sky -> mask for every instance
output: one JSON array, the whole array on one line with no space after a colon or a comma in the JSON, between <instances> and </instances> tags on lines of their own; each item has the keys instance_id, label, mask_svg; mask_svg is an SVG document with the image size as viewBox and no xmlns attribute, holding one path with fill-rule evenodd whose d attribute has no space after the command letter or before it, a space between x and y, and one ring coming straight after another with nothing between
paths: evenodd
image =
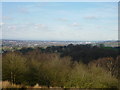
<instances>
[{"instance_id":1,"label":"sky","mask_svg":"<svg viewBox=\"0 0 120 90\"><path fill-rule=\"evenodd\" d=\"M63 40L82 41L91 40L89 41L98 40L118 40L118 3L116 2L3 2L2 5L2 15L0 17L2 20L0 23L0 27L2 27L2 38L5 39L24 40Z\"/></svg>"}]
</instances>

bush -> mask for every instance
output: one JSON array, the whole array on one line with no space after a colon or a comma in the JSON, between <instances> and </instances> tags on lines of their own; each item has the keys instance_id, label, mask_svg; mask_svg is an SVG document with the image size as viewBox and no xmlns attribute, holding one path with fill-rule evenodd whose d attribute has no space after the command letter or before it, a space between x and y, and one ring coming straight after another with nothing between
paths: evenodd
<instances>
[{"instance_id":1,"label":"bush","mask_svg":"<svg viewBox=\"0 0 120 90\"><path fill-rule=\"evenodd\" d=\"M71 88L69 87L82 88L109 88L118 87L118 82L116 78L114 77L108 72L102 68L101 67L97 67L95 63L87 65L80 62L71 61L71 59L70 57L66 57L62 58L57 54L53 53L41 53L37 51L32 51L25 55L21 55L20 53L7 53L4 55L3 56L3 80L7 80L13 83L19 84L19 83L21 84L33 86L37 84L37 82L40 86L44 86L51 87L49 86L56 87L64 87Z\"/></svg>"},{"instance_id":2,"label":"bush","mask_svg":"<svg viewBox=\"0 0 120 90\"><path fill-rule=\"evenodd\" d=\"M2 73L3 80L7 80L13 83L20 83L24 82L25 78L24 80L24 75L26 72L26 59L24 57L17 53L10 53L6 54L4 57L3 55L2 64L2 70L3 68Z\"/></svg>"}]
</instances>

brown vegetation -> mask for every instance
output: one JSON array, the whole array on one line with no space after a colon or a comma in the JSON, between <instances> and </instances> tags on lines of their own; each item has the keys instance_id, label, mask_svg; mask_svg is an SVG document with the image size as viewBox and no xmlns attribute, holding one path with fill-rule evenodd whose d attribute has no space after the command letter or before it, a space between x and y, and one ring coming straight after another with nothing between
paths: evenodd
<instances>
[{"instance_id":1,"label":"brown vegetation","mask_svg":"<svg viewBox=\"0 0 120 90\"><path fill-rule=\"evenodd\" d=\"M103 58L96 61L95 62L88 65L81 63L83 62L78 62L72 61L70 57L65 57L61 58L58 54L54 53L42 53L38 51L33 51L23 55L19 53L11 52L4 55L3 56L3 81L9 80L8 81L11 83L15 84L19 86L20 85L32 87L37 87L41 86L50 87L74 88L117 88L118 86L118 79L115 77L110 73L106 70L110 70L111 73L114 66L115 69L115 65L111 65L117 63L115 62L114 62L112 58ZM118 60L119 56L116 60L117 61ZM10 87L8 83L8 87L12 88Z\"/></svg>"}]
</instances>

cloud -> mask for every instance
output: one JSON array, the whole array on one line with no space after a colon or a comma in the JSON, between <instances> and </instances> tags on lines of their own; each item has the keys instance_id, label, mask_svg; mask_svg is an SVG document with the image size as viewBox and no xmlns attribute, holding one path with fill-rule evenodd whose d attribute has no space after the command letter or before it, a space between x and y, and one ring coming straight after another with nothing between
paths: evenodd
<instances>
[{"instance_id":1,"label":"cloud","mask_svg":"<svg viewBox=\"0 0 120 90\"><path fill-rule=\"evenodd\" d=\"M20 12L25 14L29 13L29 12L28 8L20 8L19 12L20 10Z\"/></svg>"},{"instance_id":2,"label":"cloud","mask_svg":"<svg viewBox=\"0 0 120 90\"><path fill-rule=\"evenodd\" d=\"M45 28L48 27L44 24L36 24L35 23L34 28Z\"/></svg>"},{"instance_id":3,"label":"cloud","mask_svg":"<svg viewBox=\"0 0 120 90\"><path fill-rule=\"evenodd\" d=\"M57 20L64 22L69 21L67 18L58 18Z\"/></svg>"},{"instance_id":4,"label":"cloud","mask_svg":"<svg viewBox=\"0 0 120 90\"><path fill-rule=\"evenodd\" d=\"M12 30L16 30L17 27L14 25L10 26L8 26L8 29Z\"/></svg>"},{"instance_id":5,"label":"cloud","mask_svg":"<svg viewBox=\"0 0 120 90\"><path fill-rule=\"evenodd\" d=\"M52 7L61 6L61 4L57 4L56 2L56 4L52 4L49 2L42 2L40 3L35 5L35 7Z\"/></svg>"},{"instance_id":6,"label":"cloud","mask_svg":"<svg viewBox=\"0 0 120 90\"><path fill-rule=\"evenodd\" d=\"M2 26L6 23L1 22L0 21L0 26Z\"/></svg>"},{"instance_id":7,"label":"cloud","mask_svg":"<svg viewBox=\"0 0 120 90\"><path fill-rule=\"evenodd\" d=\"M13 18L9 16L3 16L2 19L5 20L13 20Z\"/></svg>"},{"instance_id":8,"label":"cloud","mask_svg":"<svg viewBox=\"0 0 120 90\"><path fill-rule=\"evenodd\" d=\"M52 31L52 27L48 25L44 24L32 24L34 25L30 27L35 31L40 31L47 32Z\"/></svg>"},{"instance_id":9,"label":"cloud","mask_svg":"<svg viewBox=\"0 0 120 90\"><path fill-rule=\"evenodd\" d=\"M73 25L72 26L76 27L80 26L80 24L76 22L75 22L71 24Z\"/></svg>"},{"instance_id":10,"label":"cloud","mask_svg":"<svg viewBox=\"0 0 120 90\"><path fill-rule=\"evenodd\" d=\"M83 18L88 19L97 19L97 17L95 16L86 16Z\"/></svg>"}]
</instances>

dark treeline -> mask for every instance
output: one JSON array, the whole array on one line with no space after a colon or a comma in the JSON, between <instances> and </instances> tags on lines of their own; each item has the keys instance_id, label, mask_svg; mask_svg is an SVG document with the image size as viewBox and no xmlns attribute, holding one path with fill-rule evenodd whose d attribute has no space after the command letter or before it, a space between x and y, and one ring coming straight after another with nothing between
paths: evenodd
<instances>
[{"instance_id":1,"label":"dark treeline","mask_svg":"<svg viewBox=\"0 0 120 90\"><path fill-rule=\"evenodd\" d=\"M55 87L66 87L71 88L69 87L82 88L118 88L118 81L120 78L120 63L119 65L120 57L118 52L118 48L106 47L102 46L102 45L98 47L97 46L85 45L73 45L71 44L67 46L53 46L45 48L23 48L23 49L12 52L7 52L3 54L2 61L2 71L3 75L2 77L3 81L9 80L11 83L20 84L27 86L27 85L32 86L39 84L40 86Z\"/></svg>"},{"instance_id":2,"label":"dark treeline","mask_svg":"<svg viewBox=\"0 0 120 90\"><path fill-rule=\"evenodd\" d=\"M71 44L67 46L55 46L47 47L46 49L42 48L35 48L41 51L43 53L56 53L56 52L60 54L61 57L68 56L69 56L73 59L71 60L77 61L81 61L86 64L90 62L92 60L94 60L105 57L111 57L115 58L120 54L119 52L120 48L118 47L103 47L105 46L101 44L100 46L93 46L89 44L85 45L75 45ZM20 50L19 51L24 54L30 51L32 51L35 49L31 48L24 48Z\"/></svg>"}]
</instances>

